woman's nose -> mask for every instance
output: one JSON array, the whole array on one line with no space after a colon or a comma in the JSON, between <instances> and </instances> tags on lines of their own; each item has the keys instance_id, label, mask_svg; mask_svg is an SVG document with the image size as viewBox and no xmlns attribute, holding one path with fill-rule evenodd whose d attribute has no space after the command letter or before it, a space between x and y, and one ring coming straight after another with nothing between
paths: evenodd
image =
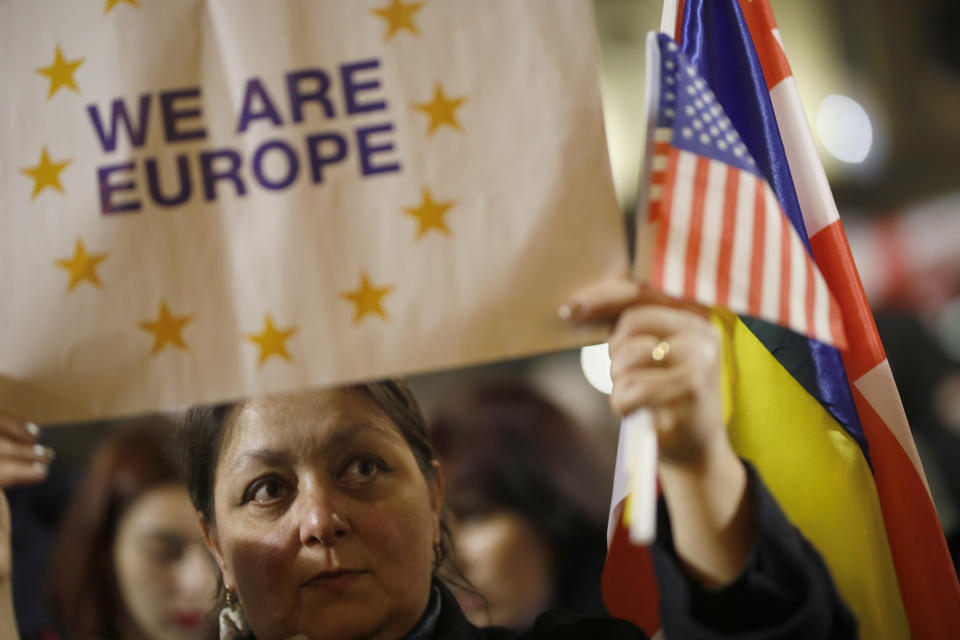
<instances>
[{"instance_id":1,"label":"woman's nose","mask_svg":"<svg viewBox=\"0 0 960 640\"><path fill-rule=\"evenodd\" d=\"M300 537L301 544L308 546L313 545L330 546L347 537L350 532L349 522L331 492L314 489L309 489L302 492L299 517Z\"/></svg>"}]
</instances>

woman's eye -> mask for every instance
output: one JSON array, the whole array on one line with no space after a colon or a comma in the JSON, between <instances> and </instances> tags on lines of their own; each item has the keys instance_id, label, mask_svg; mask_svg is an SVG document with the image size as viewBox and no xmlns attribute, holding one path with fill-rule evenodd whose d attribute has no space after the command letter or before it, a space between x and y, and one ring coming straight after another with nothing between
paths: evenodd
<instances>
[{"instance_id":1,"label":"woman's eye","mask_svg":"<svg viewBox=\"0 0 960 640\"><path fill-rule=\"evenodd\" d=\"M182 541L164 540L152 540L147 543L144 548L147 557L156 564L169 564L176 561L182 556L185 549L185 545Z\"/></svg>"},{"instance_id":2,"label":"woman's eye","mask_svg":"<svg viewBox=\"0 0 960 640\"><path fill-rule=\"evenodd\" d=\"M376 458L368 456L363 456L355 458L349 462L342 476L345 481L350 482L365 482L371 480L382 471L386 470L386 466L383 462Z\"/></svg>"},{"instance_id":3,"label":"woman's eye","mask_svg":"<svg viewBox=\"0 0 960 640\"><path fill-rule=\"evenodd\" d=\"M285 482L278 478L273 477L269 477L255 481L248 489L245 496L244 502L269 503L282 498L286 495L287 488Z\"/></svg>"}]
</instances>

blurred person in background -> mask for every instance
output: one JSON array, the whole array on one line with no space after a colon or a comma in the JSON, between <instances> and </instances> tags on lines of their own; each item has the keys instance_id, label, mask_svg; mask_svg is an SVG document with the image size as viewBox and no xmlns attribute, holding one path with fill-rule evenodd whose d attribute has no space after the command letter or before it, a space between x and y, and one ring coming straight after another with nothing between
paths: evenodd
<instances>
[{"instance_id":1,"label":"blurred person in background","mask_svg":"<svg viewBox=\"0 0 960 640\"><path fill-rule=\"evenodd\" d=\"M875 318L912 432L920 453L955 568L960 575L960 363L948 353L936 335L927 328L916 313L894 309L886 309L877 311Z\"/></svg>"},{"instance_id":2,"label":"blurred person in background","mask_svg":"<svg viewBox=\"0 0 960 640\"><path fill-rule=\"evenodd\" d=\"M591 616L605 615L600 594L600 577L606 551L605 528L608 493L580 428L569 415L533 389L520 383L501 382L478 385L454 395L437 409L432 424L432 435L446 478L448 504L456 520L456 560L468 580L480 594L455 590L468 619L476 625L489 624L523 630L531 628L537 616L546 609L561 609Z\"/></svg>"},{"instance_id":3,"label":"blurred person in background","mask_svg":"<svg viewBox=\"0 0 960 640\"><path fill-rule=\"evenodd\" d=\"M162 417L153 417L117 427L94 452L84 478L64 514L49 560L49 590L51 610L65 638L80 640L200 640L209 637L216 621L210 617L217 589L215 568L203 543L201 532L178 465L173 440L175 425ZM0 417L0 487L42 481L53 453L31 444L36 434L22 431L21 423ZM11 562L0 563L5 584L9 584ZM5 535L4 554L9 554L9 521L0 530Z\"/></svg>"}]
</instances>

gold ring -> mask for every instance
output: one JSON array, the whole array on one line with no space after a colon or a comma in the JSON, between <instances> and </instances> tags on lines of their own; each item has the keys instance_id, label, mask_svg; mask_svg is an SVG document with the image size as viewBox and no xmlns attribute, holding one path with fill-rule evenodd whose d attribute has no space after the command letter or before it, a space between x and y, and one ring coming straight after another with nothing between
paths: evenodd
<instances>
[{"instance_id":1,"label":"gold ring","mask_svg":"<svg viewBox=\"0 0 960 640\"><path fill-rule=\"evenodd\" d=\"M666 358L670 351L670 345L666 340L661 340L651 349L651 357L656 362L661 362Z\"/></svg>"}]
</instances>

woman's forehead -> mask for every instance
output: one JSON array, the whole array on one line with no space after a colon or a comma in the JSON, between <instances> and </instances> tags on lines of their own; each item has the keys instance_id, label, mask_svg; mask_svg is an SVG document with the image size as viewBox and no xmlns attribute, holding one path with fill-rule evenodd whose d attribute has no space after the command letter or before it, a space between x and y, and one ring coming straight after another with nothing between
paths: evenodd
<instances>
[{"instance_id":1,"label":"woman's forehead","mask_svg":"<svg viewBox=\"0 0 960 640\"><path fill-rule=\"evenodd\" d=\"M190 501L186 487L177 483L154 488L146 492L136 499L124 515L124 521L130 524L141 533L154 533L157 529L179 534L199 534L199 526L195 518L195 512Z\"/></svg>"},{"instance_id":2,"label":"woman's forehead","mask_svg":"<svg viewBox=\"0 0 960 640\"><path fill-rule=\"evenodd\" d=\"M399 429L378 405L361 391L349 388L338 388L303 392L294 394L262 396L244 403L229 421L223 445L224 455L231 451L235 455L252 448L298 447L307 444L314 446L336 444L357 435L367 434L403 442Z\"/></svg>"}]
</instances>

